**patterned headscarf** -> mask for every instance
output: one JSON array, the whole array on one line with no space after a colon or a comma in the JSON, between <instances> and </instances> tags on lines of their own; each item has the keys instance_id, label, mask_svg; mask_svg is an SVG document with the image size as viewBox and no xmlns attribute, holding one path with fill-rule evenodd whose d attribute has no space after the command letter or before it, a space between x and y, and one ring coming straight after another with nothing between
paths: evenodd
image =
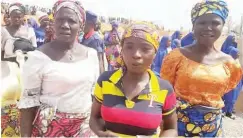
<instances>
[{"instance_id":1,"label":"patterned headscarf","mask_svg":"<svg viewBox=\"0 0 243 138\"><path fill-rule=\"evenodd\" d=\"M83 25L80 27L84 27L86 18L85 10L82 5L79 1L71 0L58 0L54 5L53 9L54 13L54 19L56 15L60 9L64 7L67 8L68 8L74 11L77 15L79 19L80 24Z\"/></svg>"},{"instance_id":2,"label":"patterned headscarf","mask_svg":"<svg viewBox=\"0 0 243 138\"><path fill-rule=\"evenodd\" d=\"M154 25L144 22L137 22L132 24L124 31L123 36L121 41L121 45L123 45L124 41L124 39L131 37L135 37L143 39L147 41L153 45L157 52L159 45L159 36L156 30L156 27Z\"/></svg>"},{"instance_id":3,"label":"patterned headscarf","mask_svg":"<svg viewBox=\"0 0 243 138\"><path fill-rule=\"evenodd\" d=\"M16 10L19 10L21 13L25 14L25 9L24 5L23 5L20 3L14 3L10 5L8 11L9 14L12 14L10 13Z\"/></svg>"},{"instance_id":4,"label":"patterned headscarf","mask_svg":"<svg viewBox=\"0 0 243 138\"><path fill-rule=\"evenodd\" d=\"M221 17L225 23L226 18L227 20L228 14L229 12L227 3L225 1L221 0L203 0L203 1L196 4L193 8L191 12L191 17L192 23L194 23L198 17L199 17L206 14L215 14Z\"/></svg>"}]
</instances>

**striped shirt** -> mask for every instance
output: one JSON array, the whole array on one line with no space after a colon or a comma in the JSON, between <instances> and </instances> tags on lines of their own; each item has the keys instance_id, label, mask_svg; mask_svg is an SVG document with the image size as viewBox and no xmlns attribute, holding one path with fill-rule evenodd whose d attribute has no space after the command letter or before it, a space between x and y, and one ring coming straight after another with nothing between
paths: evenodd
<instances>
[{"instance_id":1,"label":"striped shirt","mask_svg":"<svg viewBox=\"0 0 243 138\"><path fill-rule=\"evenodd\" d=\"M139 94L139 95L132 100L130 100L125 97L121 83L121 79L123 75L122 69L115 71L111 71L105 72L100 76L96 84L95 89L94 95L96 100L102 104L101 109L101 114L102 118L105 122L105 127L108 131L112 131L120 136L135 136L139 135L152 136L157 134L157 129L162 121L162 117L171 115L175 111L176 99L175 94L171 85L167 81L163 80L158 77L150 70L148 70L150 77L150 81L145 87Z\"/></svg>"}]
</instances>

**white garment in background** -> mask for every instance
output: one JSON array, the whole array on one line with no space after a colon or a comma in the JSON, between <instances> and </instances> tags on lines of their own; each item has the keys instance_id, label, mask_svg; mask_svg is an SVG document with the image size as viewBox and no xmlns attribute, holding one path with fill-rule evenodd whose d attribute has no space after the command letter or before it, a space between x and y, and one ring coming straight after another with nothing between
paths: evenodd
<instances>
[{"instance_id":1,"label":"white garment in background","mask_svg":"<svg viewBox=\"0 0 243 138\"><path fill-rule=\"evenodd\" d=\"M173 50L172 49L171 47L167 47L167 53L169 53Z\"/></svg>"},{"instance_id":2,"label":"white garment in background","mask_svg":"<svg viewBox=\"0 0 243 138\"><path fill-rule=\"evenodd\" d=\"M41 104L46 104L52 107L57 108L60 112L71 113L85 113L90 111L92 102L91 97L92 92L93 94L94 85L99 75L99 63L97 53L94 49L88 48L88 58L83 60L71 63L67 63L55 61L52 60L42 52L38 51L28 52L28 59L25 63L23 69L23 75L24 91L19 103L19 108L29 108L37 106Z\"/></svg>"},{"instance_id":3,"label":"white garment in background","mask_svg":"<svg viewBox=\"0 0 243 138\"><path fill-rule=\"evenodd\" d=\"M2 27L1 34L1 47L3 52L4 50L4 57L6 58L13 57L17 56L13 53L14 46L13 43L14 45L15 40L19 39L16 37L21 37L26 39L30 41L31 41L33 47L37 47L36 37L35 34L34 29L29 27L24 26L23 25L21 29L24 29L22 30L17 32L16 34L17 35L13 37L11 36L6 28L7 27ZM26 32L23 32L23 30L25 30L26 28Z\"/></svg>"}]
</instances>

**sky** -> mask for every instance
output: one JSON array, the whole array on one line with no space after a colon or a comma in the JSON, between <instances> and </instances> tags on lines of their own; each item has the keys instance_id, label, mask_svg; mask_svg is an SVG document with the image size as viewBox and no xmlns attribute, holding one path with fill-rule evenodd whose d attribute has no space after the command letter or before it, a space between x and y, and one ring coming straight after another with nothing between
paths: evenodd
<instances>
[{"instance_id":1,"label":"sky","mask_svg":"<svg viewBox=\"0 0 243 138\"><path fill-rule=\"evenodd\" d=\"M190 13L191 9L196 2L201 1L199 0L142 0L80 0L83 4L86 9L94 12L99 15L106 16L123 17L135 19L140 20L146 20L155 22L156 24L163 25L169 29L179 29L182 27L185 29L191 29ZM232 16L232 20L237 24L239 24L241 20L241 15L243 15L243 0L224 0L228 3L230 11L229 15ZM17 1L21 2L25 4L27 3L30 5L36 5L51 8L53 4L56 0L1 0L10 2L13 1Z\"/></svg>"}]
</instances>

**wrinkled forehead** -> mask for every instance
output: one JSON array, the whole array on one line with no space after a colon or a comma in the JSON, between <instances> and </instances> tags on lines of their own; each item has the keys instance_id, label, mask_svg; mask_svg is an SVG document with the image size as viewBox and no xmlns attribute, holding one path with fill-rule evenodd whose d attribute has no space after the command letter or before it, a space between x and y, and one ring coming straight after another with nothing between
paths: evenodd
<instances>
[{"instance_id":1,"label":"wrinkled forehead","mask_svg":"<svg viewBox=\"0 0 243 138\"><path fill-rule=\"evenodd\" d=\"M75 11L68 7L64 7L60 8L60 9L56 14L55 18L73 18L78 19L78 16L75 12Z\"/></svg>"}]
</instances>

